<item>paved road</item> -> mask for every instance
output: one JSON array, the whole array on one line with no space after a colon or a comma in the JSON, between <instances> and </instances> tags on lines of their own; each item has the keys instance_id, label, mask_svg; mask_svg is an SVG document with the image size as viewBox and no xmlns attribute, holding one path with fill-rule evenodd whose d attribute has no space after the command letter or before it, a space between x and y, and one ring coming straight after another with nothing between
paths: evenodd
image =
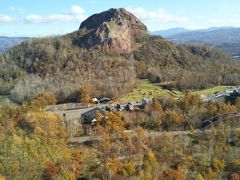
<instances>
[{"instance_id":1,"label":"paved road","mask_svg":"<svg viewBox=\"0 0 240 180\"><path fill-rule=\"evenodd\" d=\"M93 140L89 137L91 136L84 136L80 137L76 137L70 138L69 137L68 142L72 143L76 143L83 144L84 143Z\"/></svg>"},{"instance_id":2,"label":"paved road","mask_svg":"<svg viewBox=\"0 0 240 180\"><path fill-rule=\"evenodd\" d=\"M64 113L66 117L70 119L79 118L80 118L82 114L91 110L97 107L99 108L103 108L104 107L109 106L109 104L99 104L101 105L92 106L88 108L75 109L71 110L55 111L49 111L51 112L59 114L62 118L63 117Z\"/></svg>"},{"instance_id":3,"label":"paved road","mask_svg":"<svg viewBox=\"0 0 240 180\"><path fill-rule=\"evenodd\" d=\"M89 107L91 108L79 109L73 110L57 111L53 111L53 112L58 114L63 117L64 113L67 118L80 118L82 114L91 110L95 108L96 107Z\"/></svg>"}]
</instances>

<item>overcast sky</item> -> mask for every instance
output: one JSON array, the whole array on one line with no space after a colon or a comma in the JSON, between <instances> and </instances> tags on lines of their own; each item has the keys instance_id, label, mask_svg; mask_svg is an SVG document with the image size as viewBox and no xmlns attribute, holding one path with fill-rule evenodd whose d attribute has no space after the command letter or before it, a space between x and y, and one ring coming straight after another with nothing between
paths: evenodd
<instances>
[{"instance_id":1,"label":"overcast sky","mask_svg":"<svg viewBox=\"0 0 240 180\"><path fill-rule=\"evenodd\" d=\"M240 4L240 0L34 0L1 0L0 13L0 35L15 36L37 36L56 35L68 33L77 30L81 22L89 16L111 8L118 8L123 7L130 11L142 20L147 25L149 30L152 31L166 29L176 27L183 27L191 29L196 29L212 27L227 26L231 26L240 27L240 14L239 10Z\"/></svg>"}]
</instances>

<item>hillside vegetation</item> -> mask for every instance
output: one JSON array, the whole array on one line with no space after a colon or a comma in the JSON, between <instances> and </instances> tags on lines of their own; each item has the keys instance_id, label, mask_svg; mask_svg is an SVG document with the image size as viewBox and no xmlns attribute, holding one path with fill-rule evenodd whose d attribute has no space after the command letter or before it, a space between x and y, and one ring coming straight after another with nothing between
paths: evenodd
<instances>
[{"instance_id":1,"label":"hillside vegetation","mask_svg":"<svg viewBox=\"0 0 240 180\"><path fill-rule=\"evenodd\" d=\"M0 57L0 66L5 68L0 69L0 90L1 94L11 94L12 98L16 101L28 100L36 94L46 91L54 92L60 101L65 101L68 99L76 100L76 95L81 84L89 84L93 87L95 96L105 96L116 97L132 89L135 85L137 78L148 78L151 82L175 81L175 88L180 90L193 89L202 89L214 85L235 85L239 83L239 68L231 57L214 49L195 47L177 46L169 42L157 37L147 39L143 46L142 46L132 53L126 54L120 54L111 52L107 52L97 48L90 50L79 47L73 44L73 40L67 35L62 37L51 37L40 39L33 39L11 49Z\"/></svg>"},{"instance_id":2,"label":"hillside vegetation","mask_svg":"<svg viewBox=\"0 0 240 180\"><path fill-rule=\"evenodd\" d=\"M202 89L217 85L238 85L240 80L239 75L240 70L238 65L231 56L216 49L198 46L188 46L176 45L160 37L152 37L147 34L146 26L138 20L135 16L123 9L111 9L99 15L100 21L94 25L90 24L95 22L95 15L87 19L83 24L78 31L63 36L40 38L32 39L12 48L0 56L0 95L10 95L13 101L18 102L29 100L37 94L44 92L53 92L56 96L59 102L68 101L78 101L79 89L84 83L92 87L93 91L92 95L98 97L105 96L116 98L130 91L136 84L138 78L145 79L158 83L168 81L172 81L171 87L182 91L189 89ZM122 29L122 34L118 36L118 29Z\"/></svg>"},{"instance_id":3,"label":"hillside vegetation","mask_svg":"<svg viewBox=\"0 0 240 180\"><path fill-rule=\"evenodd\" d=\"M211 86L212 85L233 85L238 83L239 71L239 67L232 57L227 54L216 49L199 46L182 46L176 45L165 40L159 37L151 37L145 42L146 43L134 52L134 58L138 61L137 72L140 77L146 77L153 82L174 81L177 89L182 90L191 89L189 88L198 89L203 89Z\"/></svg>"},{"instance_id":4,"label":"hillside vegetation","mask_svg":"<svg viewBox=\"0 0 240 180\"><path fill-rule=\"evenodd\" d=\"M102 52L99 50L88 51L73 45L71 39L64 37L49 37L51 38L36 39L26 42L10 50L1 57L1 66L6 68L1 69L0 75L2 80L1 92L4 94L11 93L15 99L20 101L29 99L40 92L49 91L54 92L57 96L59 100L74 99L78 90L82 84L89 84L94 87L96 95L100 94L112 97L113 95L117 95L127 89L132 88L135 83L136 77L135 69L133 63L122 56L115 54L110 54Z\"/></svg>"},{"instance_id":5,"label":"hillside vegetation","mask_svg":"<svg viewBox=\"0 0 240 180\"><path fill-rule=\"evenodd\" d=\"M198 46L188 46L176 45L159 37L152 37L148 35L146 26L132 14L122 9L111 9L102 13L93 15L83 22L78 31L62 36L32 39L10 49L0 57L0 179L69 180L86 179L107 180L136 179L153 180L157 179L170 180L180 180L191 179L195 180L210 179L239 179L240 165L239 155L240 151L240 98L234 96L234 100L228 103L220 102L204 101L200 95L186 92L193 89L198 90L216 86L218 90L224 86L236 85L240 83L239 75L240 71L238 64L227 54L215 49ZM117 99L123 96L126 101L137 100L145 96L154 96L151 102L132 107L129 103L122 111L117 107L113 107L115 99L107 104L91 106L92 97L100 98L104 96ZM81 103L63 104L59 106L59 111L54 111L56 103L69 101ZM8 99L12 99L14 103L9 103ZM109 100L105 98L99 101Z\"/></svg>"},{"instance_id":6,"label":"hillside vegetation","mask_svg":"<svg viewBox=\"0 0 240 180\"><path fill-rule=\"evenodd\" d=\"M44 111L45 106L54 104L56 100L52 94L45 93L35 97L30 103L25 103L21 106L9 105L0 106L0 177L10 179L42 179L46 180L53 179L66 179L75 180L79 178L108 179L124 179L128 178L143 179L197 179L226 179L230 177L238 176L240 166L239 151L240 144L239 117L232 119L228 119L220 124L211 126L211 128L205 131L195 128L200 128L201 120L221 114L233 112L239 112L239 100L237 106L221 103L204 103L199 96L195 95L184 96L179 102L170 97L154 99L153 103L147 106L142 110L134 112L125 112L121 113L111 112L107 112L107 118L98 114L96 115L97 123L95 131L90 137L92 140L98 139L85 144L71 143L68 138L73 135L77 136L76 130L82 131L79 129L69 129L66 119L60 117L56 114Z\"/></svg>"}]
</instances>

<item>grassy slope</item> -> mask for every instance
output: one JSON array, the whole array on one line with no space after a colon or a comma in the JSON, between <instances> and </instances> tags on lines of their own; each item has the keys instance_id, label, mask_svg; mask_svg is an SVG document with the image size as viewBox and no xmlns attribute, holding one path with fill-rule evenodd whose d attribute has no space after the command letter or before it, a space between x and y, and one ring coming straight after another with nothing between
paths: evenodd
<instances>
[{"instance_id":1,"label":"grassy slope","mask_svg":"<svg viewBox=\"0 0 240 180\"><path fill-rule=\"evenodd\" d=\"M147 80L140 80L139 85L135 88L129 93L122 98L121 100L129 102L140 101L142 98L147 97L153 97L158 96L169 95L177 98L178 97L182 96L183 94L182 92L173 90L173 91L166 90L161 88L158 83L151 83Z\"/></svg>"},{"instance_id":2,"label":"grassy slope","mask_svg":"<svg viewBox=\"0 0 240 180\"><path fill-rule=\"evenodd\" d=\"M235 86L215 86L215 87L203 90L192 92L195 94L197 94L202 95L200 94L205 95L210 95L218 92L222 92L229 89L233 88Z\"/></svg>"},{"instance_id":3,"label":"grassy slope","mask_svg":"<svg viewBox=\"0 0 240 180\"><path fill-rule=\"evenodd\" d=\"M169 95L174 97L176 98L180 97L184 95L185 94L181 92L176 90L171 91L164 89L161 88L158 83L151 83L147 80L140 80L140 81L137 87L132 90L132 91L121 98L121 100L127 102L131 102L140 101L142 98L147 97L152 97ZM206 95L210 95L218 92L222 92L228 89L230 89L234 87L235 86L215 86L215 87L203 90L195 91L194 90L193 94Z\"/></svg>"}]
</instances>

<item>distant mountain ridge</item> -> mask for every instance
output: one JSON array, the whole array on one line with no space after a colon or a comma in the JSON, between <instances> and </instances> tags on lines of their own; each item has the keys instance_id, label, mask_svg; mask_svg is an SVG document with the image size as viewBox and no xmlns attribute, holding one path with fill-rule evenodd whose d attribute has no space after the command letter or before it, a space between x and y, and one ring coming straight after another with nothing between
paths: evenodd
<instances>
[{"instance_id":1,"label":"distant mountain ridge","mask_svg":"<svg viewBox=\"0 0 240 180\"><path fill-rule=\"evenodd\" d=\"M188 29L183 27L179 27L162 30L148 32L152 35L162 36L162 37L166 38L170 38L176 35L184 34L189 33L205 32L209 32L217 30L221 30L234 29L234 27L228 26L225 26L221 27L212 27L204 29Z\"/></svg>"},{"instance_id":2,"label":"distant mountain ridge","mask_svg":"<svg viewBox=\"0 0 240 180\"><path fill-rule=\"evenodd\" d=\"M151 35L159 35L165 38L167 38L178 34L187 32L192 31L181 27L176 27L178 28L173 28L165 30L155 31L150 32Z\"/></svg>"},{"instance_id":3,"label":"distant mountain ridge","mask_svg":"<svg viewBox=\"0 0 240 180\"><path fill-rule=\"evenodd\" d=\"M8 49L24 41L29 39L29 37L14 37L0 36L0 53L2 53L6 51Z\"/></svg>"},{"instance_id":4,"label":"distant mountain ridge","mask_svg":"<svg viewBox=\"0 0 240 180\"><path fill-rule=\"evenodd\" d=\"M161 31L156 35L161 35L171 41L178 44L200 45L205 45L222 49L227 52L233 55L234 56L240 56L240 28L228 27L212 27L212 28L196 30L187 30L184 32L177 33L171 36L169 36L165 37L166 33L161 33ZM172 29L169 29L168 32L172 32Z\"/></svg>"},{"instance_id":5,"label":"distant mountain ridge","mask_svg":"<svg viewBox=\"0 0 240 180\"><path fill-rule=\"evenodd\" d=\"M172 40L178 43L188 43L195 42L201 44L206 44L219 45L223 43L231 43L240 42L240 28L230 28L224 29L218 28L220 29L213 29L205 30L191 31L186 33L182 33L172 36L167 39Z\"/></svg>"}]
</instances>

